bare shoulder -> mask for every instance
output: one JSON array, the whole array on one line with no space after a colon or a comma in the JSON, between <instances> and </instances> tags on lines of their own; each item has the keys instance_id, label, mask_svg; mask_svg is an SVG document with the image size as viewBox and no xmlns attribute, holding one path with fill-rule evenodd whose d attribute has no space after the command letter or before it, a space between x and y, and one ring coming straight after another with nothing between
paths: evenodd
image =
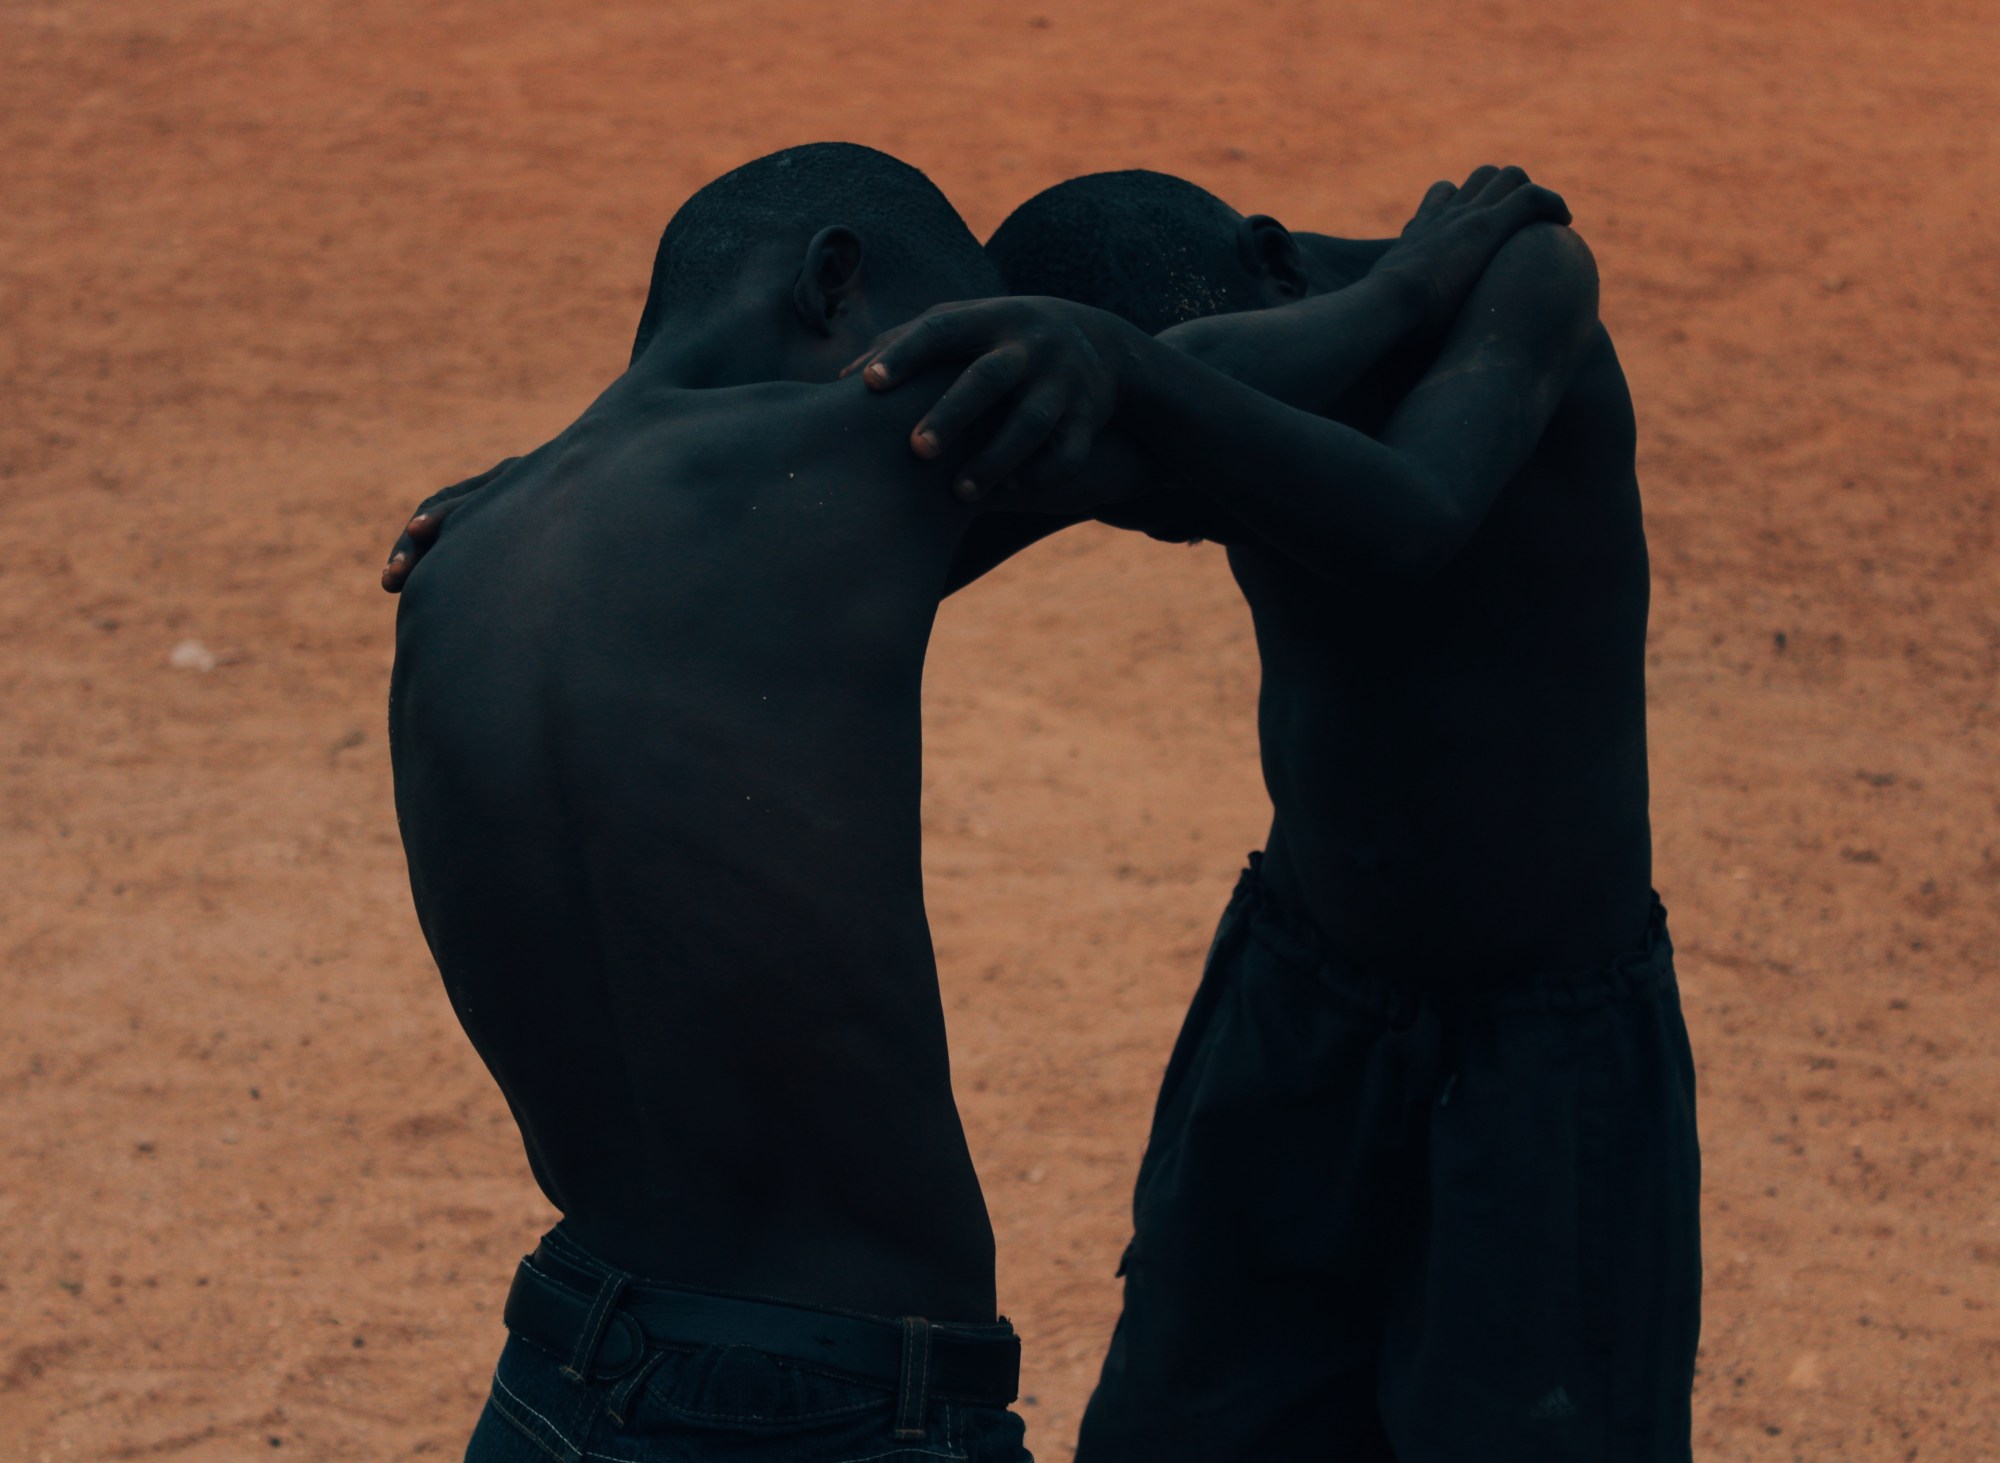
<instances>
[{"instance_id":1,"label":"bare shoulder","mask_svg":"<svg viewBox=\"0 0 2000 1463\"><path fill-rule=\"evenodd\" d=\"M948 464L920 459L911 448L911 432L957 373L931 370L892 392L871 391L858 374L830 383L767 383L714 393L730 400L717 403L718 414L727 413L729 430L749 460L778 456L809 459L817 474L830 470L863 475L870 481L889 484L933 484L943 491L948 479Z\"/></svg>"}]
</instances>

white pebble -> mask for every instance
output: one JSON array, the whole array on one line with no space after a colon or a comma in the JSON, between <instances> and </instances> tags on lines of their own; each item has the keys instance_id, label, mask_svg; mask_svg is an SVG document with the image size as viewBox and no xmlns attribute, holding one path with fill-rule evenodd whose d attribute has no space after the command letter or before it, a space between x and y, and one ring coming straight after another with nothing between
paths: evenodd
<instances>
[{"instance_id":1,"label":"white pebble","mask_svg":"<svg viewBox=\"0 0 2000 1463\"><path fill-rule=\"evenodd\" d=\"M173 668L206 672L214 670L219 663L217 656L198 640L190 638L184 640L175 646L168 658L168 662Z\"/></svg>"}]
</instances>

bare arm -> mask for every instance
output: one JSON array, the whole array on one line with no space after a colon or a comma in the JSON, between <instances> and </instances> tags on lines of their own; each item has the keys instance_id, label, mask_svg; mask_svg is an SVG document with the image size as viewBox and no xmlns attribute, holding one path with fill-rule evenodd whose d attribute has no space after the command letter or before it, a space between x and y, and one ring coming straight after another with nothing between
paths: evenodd
<instances>
[{"instance_id":1,"label":"bare arm","mask_svg":"<svg viewBox=\"0 0 2000 1463\"><path fill-rule=\"evenodd\" d=\"M1567 208L1559 196L1529 183L1522 169L1484 166L1474 170L1460 187L1443 180L1430 187L1399 238L1382 246L1294 235L1294 245L1323 259L1308 278L1345 278L1346 284L1288 306L1205 317L1161 332L1160 338L1227 375L1301 410L1330 414L1358 382L1400 347L1409 346L1427 355L1436 350L1481 276L1504 245L1518 230L1536 221L1570 222ZM1345 256L1332 271L1324 261L1336 249Z\"/></svg>"},{"instance_id":2,"label":"bare arm","mask_svg":"<svg viewBox=\"0 0 2000 1463\"><path fill-rule=\"evenodd\" d=\"M1412 581L1431 575L1456 553L1539 438L1596 320L1596 268L1580 239L1560 225L1536 225L1513 236L1474 288L1438 359L1390 419L1381 441L1274 399L1099 311L1054 300L997 300L940 308L879 349L866 367L871 386L889 390L913 371L951 358L976 361L915 428L911 439L924 457L944 454L1004 393L1021 393L1002 429L954 478L961 496L977 501L1025 460L1028 481L1059 481L1081 470L1108 421L1162 473L1216 504L1233 521L1318 573L1349 581ZM1004 372L979 367L996 359L1014 363Z\"/></svg>"},{"instance_id":3,"label":"bare arm","mask_svg":"<svg viewBox=\"0 0 2000 1463\"><path fill-rule=\"evenodd\" d=\"M1426 297L1421 285L1406 274L1382 271L1340 291L1275 310L1193 321L1161 333L1158 339L1259 390L1306 411L1326 412L1354 381L1424 322ZM1000 511L985 513L969 525L951 567L945 593L954 593L1041 539L1096 515L1080 512L1064 514ZM1110 472L1119 481L1117 496L1159 486L1159 476L1128 450L1115 449L1116 427L1093 440L1088 459L1079 468L1048 451L1025 467L1032 482L1073 470L1099 478ZM1007 491L993 507L1012 508L1014 493Z\"/></svg>"},{"instance_id":4,"label":"bare arm","mask_svg":"<svg viewBox=\"0 0 2000 1463\"><path fill-rule=\"evenodd\" d=\"M1309 418L1236 381L1221 382L1199 363L1159 345L1136 349L1117 422L1159 460L1173 462L1177 480L1224 506L1243 526L1308 567L1338 578L1420 579L1443 567L1477 528L1503 485L1526 463L1596 325L1597 281L1594 262L1579 236L1556 225L1536 225L1510 239L1475 286L1435 363L1393 413L1378 442L1333 422Z\"/></svg>"},{"instance_id":5,"label":"bare arm","mask_svg":"<svg viewBox=\"0 0 2000 1463\"><path fill-rule=\"evenodd\" d=\"M1361 377L1425 323L1425 295L1417 282L1400 273L1372 273L1344 289L1273 308L1200 318L1162 331L1156 338L1241 383L1300 410L1325 414Z\"/></svg>"},{"instance_id":6,"label":"bare arm","mask_svg":"<svg viewBox=\"0 0 2000 1463\"><path fill-rule=\"evenodd\" d=\"M999 300L940 307L888 336L861 363L871 387L888 390L919 369L955 359L972 363L912 432L920 456L945 454L989 411L1011 396L1000 430L954 474L955 491L971 502L1022 481L1038 488L1078 473L1108 423L1145 452L1160 473L1211 502L1232 521L1318 572L1346 580L1421 580L1454 555L1537 441L1595 317L1595 271L1586 247L1559 225L1523 226L1535 218L1568 220L1560 197L1529 184L1521 170L1481 168L1460 188L1435 184L1400 241L1375 264L1383 284L1209 322L1179 337L1258 382L1257 387L1221 374L1165 337L1156 341L1104 312L1055 300ZM1436 363L1393 414L1379 442L1303 408L1324 407L1360 371L1407 334L1414 294L1418 323L1458 317Z\"/></svg>"}]
</instances>

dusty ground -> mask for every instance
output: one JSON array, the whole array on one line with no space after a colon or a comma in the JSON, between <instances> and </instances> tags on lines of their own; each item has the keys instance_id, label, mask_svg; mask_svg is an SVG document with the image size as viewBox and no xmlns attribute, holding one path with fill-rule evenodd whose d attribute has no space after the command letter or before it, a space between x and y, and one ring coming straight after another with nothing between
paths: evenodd
<instances>
[{"instance_id":1,"label":"dusty ground","mask_svg":"<svg viewBox=\"0 0 2000 1463\"><path fill-rule=\"evenodd\" d=\"M2000 39L1984 1L1465 4L1420 0L835 7L739 0L394 3L390 0L11 0L0 12L0 769L0 1224L0 1459L455 1458L482 1396L509 1267L547 1218L495 1092L456 1031L411 915L389 803L382 716L393 604L372 585L390 531L420 495L557 429L621 365L659 224L693 186L771 146L836 135L888 147L929 169L983 232L1032 189L1077 171L1135 163L1173 169L1301 224L1366 233L1398 223L1428 181L1487 159L1519 161L1566 191L1594 248L1638 403L1656 582L1652 659L1659 877L1678 929L1705 1111L1710 1288L1696 1418L1705 1458L2000 1459L2000 1039L1992 1013L2000 934L2000 610L1994 569ZM1033 1445L1063 1460L1116 1304L1111 1276L1147 1106L1214 915L1267 814L1254 761L1249 627L1217 555L1080 532L1039 549L946 609L934 653L928 725L931 893L964 1106L1001 1235L1003 1304L1024 1330ZM169 664L187 638L220 662L208 671Z\"/></svg>"}]
</instances>

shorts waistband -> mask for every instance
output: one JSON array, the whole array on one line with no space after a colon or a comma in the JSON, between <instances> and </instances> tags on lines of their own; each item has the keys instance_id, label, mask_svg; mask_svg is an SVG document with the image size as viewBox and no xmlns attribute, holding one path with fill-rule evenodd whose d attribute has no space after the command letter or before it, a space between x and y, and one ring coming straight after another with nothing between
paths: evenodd
<instances>
[{"instance_id":1,"label":"shorts waistband","mask_svg":"<svg viewBox=\"0 0 2000 1463\"><path fill-rule=\"evenodd\" d=\"M720 1295L644 1281L597 1259L557 1228L519 1264L503 1315L508 1328L566 1361L563 1371L577 1381L610 1381L631 1376L645 1366L650 1351L677 1346L739 1346L795 1360L912 1398L918 1416L927 1395L979 1405L1005 1407L1018 1395L1019 1339L1005 1320L995 1323L934 1323L922 1317L893 1318L818 1309L774 1300Z\"/></svg>"},{"instance_id":2,"label":"shorts waistband","mask_svg":"<svg viewBox=\"0 0 2000 1463\"><path fill-rule=\"evenodd\" d=\"M1248 934L1290 966L1312 976L1346 1000L1387 1016L1392 1024L1404 1024L1418 1006L1427 1004L1451 1012L1526 1010L1587 1010L1651 988L1673 978L1672 951L1663 902L1653 890L1646 934L1635 946L1607 961L1581 970L1553 971L1491 984L1420 977L1358 966L1334 956L1312 922L1276 898L1261 874L1262 854L1253 851L1232 896L1231 915L1243 922Z\"/></svg>"}]
</instances>

